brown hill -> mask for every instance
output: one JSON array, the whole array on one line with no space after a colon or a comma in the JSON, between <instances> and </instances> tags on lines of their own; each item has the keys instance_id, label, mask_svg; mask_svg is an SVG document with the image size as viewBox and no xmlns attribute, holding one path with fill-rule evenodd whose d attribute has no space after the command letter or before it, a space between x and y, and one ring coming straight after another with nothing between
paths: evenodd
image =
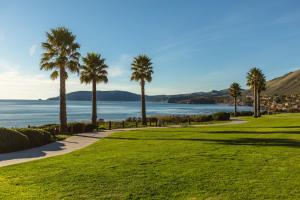
<instances>
[{"instance_id":1,"label":"brown hill","mask_svg":"<svg viewBox=\"0 0 300 200\"><path fill-rule=\"evenodd\" d=\"M300 70L296 70L298 71L291 72L282 76L271 80L267 82L267 89L265 92L265 94L270 95L283 95L300 94Z\"/></svg>"}]
</instances>

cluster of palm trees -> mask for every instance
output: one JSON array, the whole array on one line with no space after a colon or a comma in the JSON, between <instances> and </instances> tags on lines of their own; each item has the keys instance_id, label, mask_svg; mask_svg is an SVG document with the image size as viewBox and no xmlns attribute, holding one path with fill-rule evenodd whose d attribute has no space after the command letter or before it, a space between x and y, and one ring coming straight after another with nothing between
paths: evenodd
<instances>
[{"instance_id":1,"label":"cluster of palm trees","mask_svg":"<svg viewBox=\"0 0 300 200\"><path fill-rule=\"evenodd\" d=\"M261 69L257 68L258 67L254 67L250 69L250 70L247 74L247 86L249 86L253 93L253 116L255 117L259 117L261 116L260 109L260 102L261 92L265 90L266 90L266 78ZM239 84L237 83L232 83L229 89L229 94L233 97L234 101L234 114L236 117L237 113L237 99L241 94L241 88Z\"/></svg>"},{"instance_id":2,"label":"cluster of palm trees","mask_svg":"<svg viewBox=\"0 0 300 200\"><path fill-rule=\"evenodd\" d=\"M100 54L92 52L87 54L86 56L82 58L82 65L80 61L81 54L79 52L80 46L76 41L76 36L65 27L57 27L59 28L52 29L48 32L46 32L46 42L41 43L44 51L40 63L40 70L52 71L50 78L54 80L60 78L60 132L68 132L67 123L66 98L66 81L68 77L68 73L75 73L80 74L80 79L81 83L92 84L92 122L96 127L97 123L97 90L96 85L99 83L108 83L108 73L107 71L108 67L105 62L105 60ZM151 59L145 55L140 55L135 57L131 66L132 73L131 80L139 82L141 87L141 98L142 124L146 125L145 85L147 81L151 83L153 71Z\"/></svg>"}]
</instances>

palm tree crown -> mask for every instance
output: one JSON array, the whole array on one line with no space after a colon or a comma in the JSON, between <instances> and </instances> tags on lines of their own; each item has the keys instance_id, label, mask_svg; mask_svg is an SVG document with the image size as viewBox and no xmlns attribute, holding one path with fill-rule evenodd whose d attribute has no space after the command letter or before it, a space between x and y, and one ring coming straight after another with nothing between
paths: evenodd
<instances>
[{"instance_id":1,"label":"palm tree crown","mask_svg":"<svg viewBox=\"0 0 300 200\"><path fill-rule=\"evenodd\" d=\"M229 89L230 95L235 98L241 95L241 88L239 84L237 83L232 83Z\"/></svg>"},{"instance_id":2,"label":"palm tree crown","mask_svg":"<svg viewBox=\"0 0 300 200\"><path fill-rule=\"evenodd\" d=\"M92 53L88 53L87 56L82 59L84 64L81 67L82 70L80 74L80 82L88 84L94 81L97 83L101 83L102 82L107 83L108 81L107 75L108 75L107 69L108 67L105 63L105 59L101 58L101 56L100 54Z\"/></svg>"},{"instance_id":3,"label":"palm tree crown","mask_svg":"<svg viewBox=\"0 0 300 200\"><path fill-rule=\"evenodd\" d=\"M252 90L254 87L258 87L259 81L261 77L262 72L259 68L255 67L251 68L249 72L247 74L247 86L249 86Z\"/></svg>"},{"instance_id":4,"label":"palm tree crown","mask_svg":"<svg viewBox=\"0 0 300 200\"><path fill-rule=\"evenodd\" d=\"M266 90L267 85L266 84L266 77L265 76L261 71L258 84L258 91L259 93Z\"/></svg>"},{"instance_id":5,"label":"palm tree crown","mask_svg":"<svg viewBox=\"0 0 300 200\"><path fill-rule=\"evenodd\" d=\"M254 107L253 105L254 113L254 117L259 117L260 115L260 92L266 88L266 80L264 75L260 69L256 67L254 67L250 69L250 70L247 74L247 84L253 91L253 101Z\"/></svg>"},{"instance_id":6,"label":"palm tree crown","mask_svg":"<svg viewBox=\"0 0 300 200\"><path fill-rule=\"evenodd\" d=\"M148 56L144 55L140 55L136 57L135 57L131 65L132 66L131 68L132 72L131 79L133 81L140 81L145 82L143 81L151 82L152 80L153 69L151 60Z\"/></svg>"},{"instance_id":7,"label":"palm tree crown","mask_svg":"<svg viewBox=\"0 0 300 200\"><path fill-rule=\"evenodd\" d=\"M52 29L46 33L47 38L46 42L42 43L42 48L46 51L42 54L41 63L40 61L41 70L49 71L50 70L54 70L50 76L54 81L59 75L67 79L68 75L66 71L67 70L71 72L79 72L79 68L80 64L79 63L80 53L78 52L80 45L75 42L76 36L71 33L67 28L63 27L58 27L60 28ZM59 74L60 68L64 68L63 70L64 74Z\"/></svg>"}]
</instances>

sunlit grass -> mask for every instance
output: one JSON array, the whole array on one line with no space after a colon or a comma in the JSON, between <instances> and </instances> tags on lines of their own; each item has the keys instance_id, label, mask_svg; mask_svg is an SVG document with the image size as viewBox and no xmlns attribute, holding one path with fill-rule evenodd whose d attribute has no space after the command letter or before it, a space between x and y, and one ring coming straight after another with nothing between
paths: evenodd
<instances>
[{"instance_id":1,"label":"sunlit grass","mask_svg":"<svg viewBox=\"0 0 300 200\"><path fill-rule=\"evenodd\" d=\"M239 125L231 125L215 127L181 128L171 128L144 130L116 133L87 148L65 155L13 166L0 168L0 199L176 199L300 199L300 114L285 114L283 115L265 116L260 119L244 118L250 122Z\"/></svg>"}]
</instances>

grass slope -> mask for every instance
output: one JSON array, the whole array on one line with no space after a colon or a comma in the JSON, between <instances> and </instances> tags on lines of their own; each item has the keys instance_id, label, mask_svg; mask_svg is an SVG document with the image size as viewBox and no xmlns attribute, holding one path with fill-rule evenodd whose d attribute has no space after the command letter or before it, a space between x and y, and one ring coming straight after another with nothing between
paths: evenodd
<instances>
[{"instance_id":1,"label":"grass slope","mask_svg":"<svg viewBox=\"0 0 300 200\"><path fill-rule=\"evenodd\" d=\"M216 127L159 129L117 133L87 148L65 155L13 166L0 168L0 199L300 199L300 114L285 114L283 115L266 116L260 119L253 119L247 118L250 122L240 125L232 125Z\"/></svg>"}]
</instances>

